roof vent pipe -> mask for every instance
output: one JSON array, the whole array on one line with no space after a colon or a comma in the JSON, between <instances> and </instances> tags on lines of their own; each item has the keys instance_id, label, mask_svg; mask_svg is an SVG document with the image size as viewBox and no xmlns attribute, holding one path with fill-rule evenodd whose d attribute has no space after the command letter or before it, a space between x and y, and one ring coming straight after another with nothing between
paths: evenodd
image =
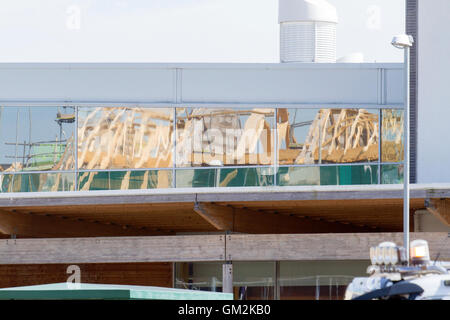
<instances>
[{"instance_id":1,"label":"roof vent pipe","mask_svg":"<svg viewBox=\"0 0 450 320\"><path fill-rule=\"evenodd\" d=\"M297 62L305 63L312 62L320 62L331 63L336 62L336 29L338 21L336 8L325 0L279 0L280 45L280 59L282 63Z\"/></svg>"}]
</instances>

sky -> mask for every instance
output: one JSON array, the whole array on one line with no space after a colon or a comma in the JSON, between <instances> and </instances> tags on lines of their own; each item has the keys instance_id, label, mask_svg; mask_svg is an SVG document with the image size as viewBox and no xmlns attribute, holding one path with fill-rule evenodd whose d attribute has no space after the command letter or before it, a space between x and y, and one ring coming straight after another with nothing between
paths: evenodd
<instances>
[{"instance_id":1,"label":"sky","mask_svg":"<svg viewBox=\"0 0 450 320\"><path fill-rule=\"evenodd\" d=\"M37 0L0 0L0 62L279 62L278 0ZM401 62L404 58L402 52L389 45L393 35L404 33L405 17L405 0L327 0L337 8L339 19L337 41L337 58L355 52L363 52L366 62Z\"/></svg>"}]
</instances>

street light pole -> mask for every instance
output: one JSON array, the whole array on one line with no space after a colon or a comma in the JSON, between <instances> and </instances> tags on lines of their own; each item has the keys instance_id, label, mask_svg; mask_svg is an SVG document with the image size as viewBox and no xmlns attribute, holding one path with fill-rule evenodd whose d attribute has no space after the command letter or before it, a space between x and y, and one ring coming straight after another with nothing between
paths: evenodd
<instances>
[{"instance_id":1,"label":"street light pole","mask_svg":"<svg viewBox=\"0 0 450 320\"><path fill-rule=\"evenodd\" d=\"M404 247L407 255L409 256L410 248L410 186L410 114L410 47L406 46L404 49L405 61L405 92L405 102L404 125L404 168L403 172L404 176L404 192L403 215L404 244ZM409 264L409 258L408 261Z\"/></svg>"},{"instance_id":2,"label":"street light pole","mask_svg":"<svg viewBox=\"0 0 450 320\"><path fill-rule=\"evenodd\" d=\"M405 110L404 115L404 164L403 177L404 181L403 210L403 219L404 247L408 258L410 255L410 141L409 143L410 137L410 49L414 42L413 37L408 35L401 35L393 37L392 45L397 48L404 50L404 97L404 106ZM408 259L408 265L409 263L409 257Z\"/></svg>"}]
</instances>

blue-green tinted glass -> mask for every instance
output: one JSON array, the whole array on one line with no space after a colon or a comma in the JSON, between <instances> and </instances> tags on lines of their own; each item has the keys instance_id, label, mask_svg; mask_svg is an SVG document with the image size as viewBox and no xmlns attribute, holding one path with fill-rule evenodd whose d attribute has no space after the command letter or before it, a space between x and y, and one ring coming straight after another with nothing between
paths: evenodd
<instances>
[{"instance_id":1,"label":"blue-green tinted glass","mask_svg":"<svg viewBox=\"0 0 450 320\"><path fill-rule=\"evenodd\" d=\"M277 180L279 186L296 186L319 185L357 185L378 184L378 166L374 165L358 165L356 166L332 166L310 167L280 167L278 171Z\"/></svg>"},{"instance_id":2,"label":"blue-green tinted glass","mask_svg":"<svg viewBox=\"0 0 450 320\"><path fill-rule=\"evenodd\" d=\"M402 184L403 182L403 165L383 165L381 168L381 178L382 184Z\"/></svg>"},{"instance_id":3,"label":"blue-green tinted glass","mask_svg":"<svg viewBox=\"0 0 450 320\"><path fill-rule=\"evenodd\" d=\"M6 174L0 175L0 181L1 192L5 193L10 192L45 192L68 191L74 191L75 181L75 173L28 173L26 174L14 174L16 175Z\"/></svg>"},{"instance_id":4,"label":"blue-green tinted glass","mask_svg":"<svg viewBox=\"0 0 450 320\"><path fill-rule=\"evenodd\" d=\"M199 169L195 170L176 170L176 188L209 187L215 187L216 179L216 169Z\"/></svg>"},{"instance_id":5,"label":"blue-green tinted glass","mask_svg":"<svg viewBox=\"0 0 450 320\"><path fill-rule=\"evenodd\" d=\"M171 188L172 184L172 170L152 170L150 171L113 171L91 172L81 172L78 177L79 189L83 191L92 190L121 190L144 189Z\"/></svg>"},{"instance_id":6,"label":"blue-green tinted glass","mask_svg":"<svg viewBox=\"0 0 450 320\"><path fill-rule=\"evenodd\" d=\"M177 188L206 187L246 187L269 186L273 185L274 181L273 176L273 168L269 167L265 167L263 168L231 168L209 169L181 170L177 170L176 176Z\"/></svg>"}]
</instances>

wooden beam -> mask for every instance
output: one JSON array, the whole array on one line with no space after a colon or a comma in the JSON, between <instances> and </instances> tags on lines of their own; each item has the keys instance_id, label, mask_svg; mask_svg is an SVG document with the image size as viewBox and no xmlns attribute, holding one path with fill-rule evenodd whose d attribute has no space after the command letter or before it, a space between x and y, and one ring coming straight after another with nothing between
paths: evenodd
<instances>
[{"instance_id":1,"label":"wooden beam","mask_svg":"<svg viewBox=\"0 0 450 320\"><path fill-rule=\"evenodd\" d=\"M15 235L21 237L76 237L109 236L144 236L161 234L162 233L147 229L141 229L109 224L104 224L77 220L73 220L57 217L31 214L14 211L9 212L0 210L0 232L9 235Z\"/></svg>"},{"instance_id":2,"label":"wooden beam","mask_svg":"<svg viewBox=\"0 0 450 320\"><path fill-rule=\"evenodd\" d=\"M224 235L193 235L185 236L85 238L47 239L16 239L0 240L0 264L12 265L17 264L55 264L160 262L233 261L292 261L331 260L368 260L370 247L385 241L393 241L398 244L402 243L403 233L368 233L364 234L313 234L249 235L240 234ZM423 239L429 242L431 258L435 258L440 251L440 260L450 260L450 240L447 233L411 233L411 239Z\"/></svg>"},{"instance_id":3,"label":"wooden beam","mask_svg":"<svg viewBox=\"0 0 450 320\"><path fill-rule=\"evenodd\" d=\"M197 235L193 236L122 237L98 238L42 239L16 239L0 240L0 264L62 264L85 263L126 263L149 262L211 261L220 261L224 259L225 241L225 235Z\"/></svg>"},{"instance_id":4,"label":"wooden beam","mask_svg":"<svg viewBox=\"0 0 450 320\"><path fill-rule=\"evenodd\" d=\"M198 214L219 231L231 231L233 228L233 219L234 213L232 208L210 204L204 203L194 203L194 211Z\"/></svg>"},{"instance_id":5,"label":"wooden beam","mask_svg":"<svg viewBox=\"0 0 450 320\"><path fill-rule=\"evenodd\" d=\"M230 206L222 206L210 203L196 203L193 210L196 212L219 231L229 231L258 234L267 233L313 233L336 232L365 232L374 231L374 228L366 227L354 226L348 223L330 222L318 219L301 218L288 215L263 212L246 209L234 208Z\"/></svg>"},{"instance_id":6,"label":"wooden beam","mask_svg":"<svg viewBox=\"0 0 450 320\"><path fill-rule=\"evenodd\" d=\"M392 241L398 244L403 244L403 233L367 233L365 234L320 234L310 235L306 234L278 235L243 235L235 234L226 236L227 250L226 254L227 260L240 261L273 261L318 260L369 260L369 251L371 246L375 246L384 241ZM450 241L449 234L445 233L410 233L411 240L418 239L423 239L428 241L430 250L430 255L433 260L440 252L439 259L444 260L450 260Z\"/></svg>"},{"instance_id":7,"label":"wooden beam","mask_svg":"<svg viewBox=\"0 0 450 320\"><path fill-rule=\"evenodd\" d=\"M447 199L428 199L425 201L425 205L426 209L436 217L447 226L450 226L450 198L445 198Z\"/></svg>"}]
</instances>

